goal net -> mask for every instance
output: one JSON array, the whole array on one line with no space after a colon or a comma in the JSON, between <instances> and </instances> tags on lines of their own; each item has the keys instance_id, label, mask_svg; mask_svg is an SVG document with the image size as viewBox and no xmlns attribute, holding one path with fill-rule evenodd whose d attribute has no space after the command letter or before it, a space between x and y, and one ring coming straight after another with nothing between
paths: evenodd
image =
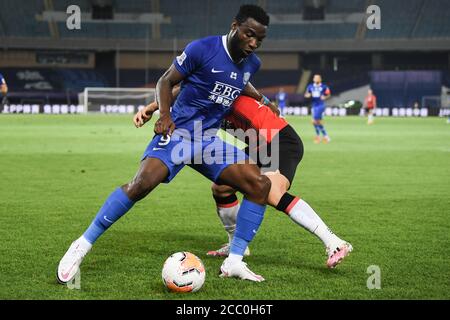
<instances>
[{"instance_id":1,"label":"goal net","mask_svg":"<svg viewBox=\"0 0 450 320\"><path fill-rule=\"evenodd\" d=\"M85 112L117 113L135 113L140 108L154 101L155 97L155 88L117 88L95 87L86 87L79 95L79 104L83 105Z\"/></svg>"},{"instance_id":2,"label":"goal net","mask_svg":"<svg viewBox=\"0 0 450 320\"><path fill-rule=\"evenodd\" d=\"M428 108L441 108L442 106L442 101L441 96L423 96L422 99L422 106Z\"/></svg>"}]
</instances>

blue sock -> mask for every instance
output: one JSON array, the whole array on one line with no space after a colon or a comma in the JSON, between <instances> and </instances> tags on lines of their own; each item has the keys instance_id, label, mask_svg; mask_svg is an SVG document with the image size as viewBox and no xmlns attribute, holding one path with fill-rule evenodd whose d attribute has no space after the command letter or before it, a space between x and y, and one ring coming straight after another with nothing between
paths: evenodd
<instances>
[{"instance_id":1,"label":"blue sock","mask_svg":"<svg viewBox=\"0 0 450 320\"><path fill-rule=\"evenodd\" d=\"M314 124L315 132L316 130L316 135L319 136L320 134L319 125Z\"/></svg>"},{"instance_id":2,"label":"blue sock","mask_svg":"<svg viewBox=\"0 0 450 320\"><path fill-rule=\"evenodd\" d=\"M87 241L92 244L115 222L122 216L131 209L134 204L134 202L130 200L120 186L109 196L105 202L88 228L83 235Z\"/></svg>"},{"instance_id":3,"label":"blue sock","mask_svg":"<svg viewBox=\"0 0 450 320\"><path fill-rule=\"evenodd\" d=\"M327 133L323 125L318 125L318 129L322 132L323 136L327 136Z\"/></svg>"},{"instance_id":4,"label":"blue sock","mask_svg":"<svg viewBox=\"0 0 450 320\"><path fill-rule=\"evenodd\" d=\"M262 222L264 215L266 207L265 205L260 205L250 201L244 198L241 203L239 211L237 216L236 229L231 245L230 250L231 253L236 254L242 256L244 255L245 250L256 234Z\"/></svg>"}]
</instances>

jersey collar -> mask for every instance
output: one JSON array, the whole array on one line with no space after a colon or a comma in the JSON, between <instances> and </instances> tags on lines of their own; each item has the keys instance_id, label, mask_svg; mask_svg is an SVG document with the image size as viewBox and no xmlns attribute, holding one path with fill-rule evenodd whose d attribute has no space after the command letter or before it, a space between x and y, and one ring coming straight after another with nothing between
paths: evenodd
<instances>
[{"instance_id":1,"label":"jersey collar","mask_svg":"<svg viewBox=\"0 0 450 320\"><path fill-rule=\"evenodd\" d=\"M223 35L222 38L222 43L225 51L232 62L238 64L242 62L243 60L242 58L238 63L234 62L234 61L231 56L228 50L227 45L227 35Z\"/></svg>"}]
</instances>

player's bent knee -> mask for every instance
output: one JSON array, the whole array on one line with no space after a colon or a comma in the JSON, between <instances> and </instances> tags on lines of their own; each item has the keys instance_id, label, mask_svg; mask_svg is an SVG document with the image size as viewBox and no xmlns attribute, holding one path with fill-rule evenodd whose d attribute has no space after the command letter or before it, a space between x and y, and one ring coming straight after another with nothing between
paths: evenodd
<instances>
[{"instance_id":1,"label":"player's bent knee","mask_svg":"<svg viewBox=\"0 0 450 320\"><path fill-rule=\"evenodd\" d=\"M157 186L167 178L168 174L168 169L164 163L160 160L155 158L145 158L141 163L141 165L137 173L133 179L127 184L122 187L124 191L128 196L131 200L136 201L140 200L146 196Z\"/></svg>"},{"instance_id":2,"label":"player's bent knee","mask_svg":"<svg viewBox=\"0 0 450 320\"><path fill-rule=\"evenodd\" d=\"M271 188L271 181L265 176L264 175L260 176L260 178L262 181L261 191L261 195L264 197L265 201L266 201Z\"/></svg>"},{"instance_id":3,"label":"player's bent knee","mask_svg":"<svg viewBox=\"0 0 450 320\"><path fill-rule=\"evenodd\" d=\"M271 181L266 176L262 175L261 175L249 184L248 189L246 195L248 199L261 204L265 204L267 202L267 198L271 187Z\"/></svg>"},{"instance_id":4,"label":"player's bent knee","mask_svg":"<svg viewBox=\"0 0 450 320\"><path fill-rule=\"evenodd\" d=\"M221 197L227 197L235 193L235 191L232 187L225 185L218 185L214 183L213 182L211 189L214 196Z\"/></svg>"},{"instance_id":5,"label":"player's bent knee","mask_svg":"<svg viewBox=\"0 0 450 320\"><path fill-rule=\"evenodd\" d=\"M267 204L271 205L272 206L277 206L282 196L286 193L289 188L290 183L289 182L284 176L280 175L276 175L272 176L268 176L271 181L271 186L267 199Z\"/></svg>"},{"instance_id":6,"label":"player's bent knee","mask_svg":"<svg viewBox=\"0 0 450 320\"><path fill-rule=\"evenodd\" d=\"M123 186L125 192L132 201L138 201L142 199L150 193L159 183L158 181L154 181L153 177L148 177L145 175L138 175L129 183Z\"/></svg>"},{"instance_id":7,"label":"player's bent knee","mask_svg":"<svg viewBox=\"0 0 450 320\"><path fill-rule=\"evenodd\" d=\"M123 188L125 192L132 201L138 201L144 198L151 190L151 189L141 184L139 184L134 181L123 186Z\"/></svg>"}]
</instances>

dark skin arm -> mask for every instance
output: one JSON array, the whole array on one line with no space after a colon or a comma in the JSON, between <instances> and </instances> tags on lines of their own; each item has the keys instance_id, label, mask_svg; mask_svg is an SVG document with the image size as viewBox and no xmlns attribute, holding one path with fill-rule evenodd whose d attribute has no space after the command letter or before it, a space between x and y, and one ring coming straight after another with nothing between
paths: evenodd
<instances>
[{"instance_id":1,"label":"dark skin arm","mask_svg":"<svg viewBox=\"0 0 450 320\"><path fill-rule=\"evenodd\" d=\"M242 94L253 98L258 101L263 102L263 95L258 91L256 89L249 81L242 92ZM270 103L266 105L271 109L273 113L275 113L278 117L280 114L280 112L276 105L271 102Z\"/></svg>"},{"instance_id":2,"label":"dark skin arm","mask_svg":"<svg viewBox=\"0 0 450 320\"><path fill-rule=\"evenodd\" d=\"M151 103L141 110L134 116L133 121L136 127L140 127L144 125L148 121L151 119L152 115L158 108L159 104L157 99L157 101ZM242 93L247 96L251 97L258 101L262 102L263 97L262 94L257 91L249 81ZM180 90L180 86L173 86L172 89L172 94L170 97L170 105L177 96ZM271 102L267 105L278 117L280 113L276 105ZM160 134L156 129L158 122L163 116L161 109L160 107L160 118L155 125L155 132ZM171 70L169 69L163 76L160 80ZM180 73L172 66L176 73ZM169 135L174 131L172 130ZM158 91L157 92L157 98L158 96ZM181 78L183 76L180 74ZM158 85L156 89L158 90ZM170 112L169 115L170 118Z\"/></svg>"},{"instance_id":3,"label":"dark skin arm","mask_svg":"<svg viewBox=\"0 0 450 320\"><path fill-rule=\"evenodd\" d=\"M173 99L172 91L175 86L181 82L185 77L176 69L174 65L171 66L161 77L158 81L156 87L156 100L159 107L160 113L160 118L156 121L154 129L155 133L165 135L171 135L175 129L175 125L171 118L170 111L170 107L172 103Z\"/></svg>"},{"instance_id":4,"label":"dark skin arm","mask_svg":"<svg viewBox=\"0 0 450 320\"><path fill-rule=\"evenodd\" d=\"M134 123L137 128L141 127L152 118L153 113L157 110L158 110L158 105L156 100L155 100L137 112L133 118ZM172 90L172 104L175 99L179 93L181 88L180 86L175 86Z\"/></svg>"}]
</instances>

